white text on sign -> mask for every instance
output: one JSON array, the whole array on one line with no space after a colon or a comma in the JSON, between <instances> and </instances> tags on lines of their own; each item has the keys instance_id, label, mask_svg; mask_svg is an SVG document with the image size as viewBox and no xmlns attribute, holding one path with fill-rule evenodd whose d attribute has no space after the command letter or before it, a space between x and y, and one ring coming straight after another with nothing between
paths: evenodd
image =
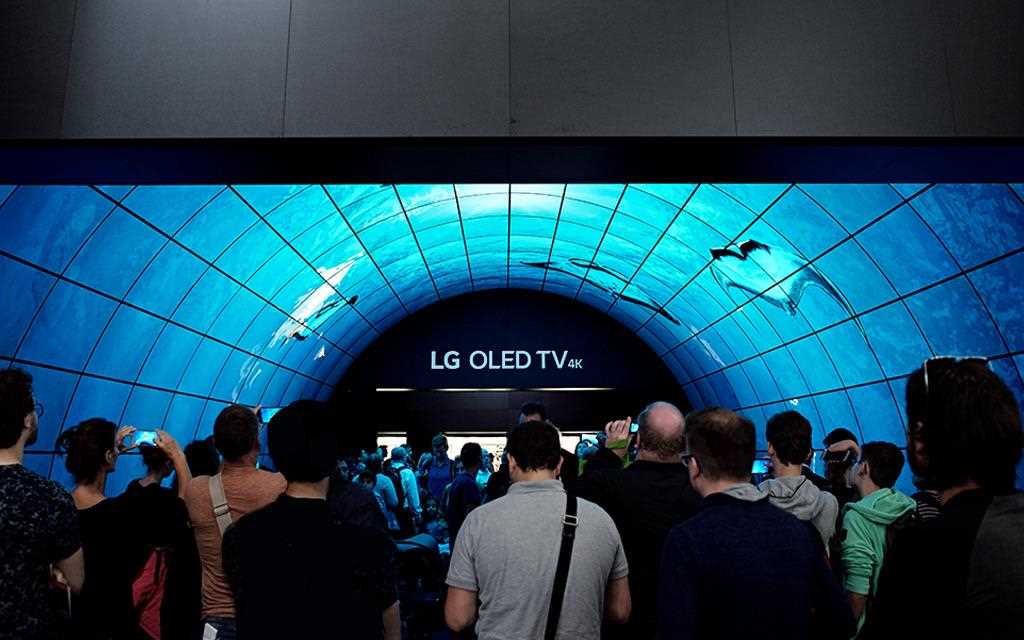
<instances>
[{"instance_id":1,"label":"white text on sign","mask_svg":"<svg viewBox=\"0 0 1024 640\"><path fill-rule=\"evenodd\" d=\"M476 370L490 369L495 370L517 370L528 369L536 363L542 369L547 369L550 365L554 368L561 369L566 368L583 369L583 358L568 359L568 350L557 351L553 350L539 350L532 352L521 350L484 351L477 350L470 353L468 359L469 366ZM457 351L446 351L439 361L439 351L431 351L431 370L458 370L461 366L461 354Z\"/></svg>"}]
</instances>

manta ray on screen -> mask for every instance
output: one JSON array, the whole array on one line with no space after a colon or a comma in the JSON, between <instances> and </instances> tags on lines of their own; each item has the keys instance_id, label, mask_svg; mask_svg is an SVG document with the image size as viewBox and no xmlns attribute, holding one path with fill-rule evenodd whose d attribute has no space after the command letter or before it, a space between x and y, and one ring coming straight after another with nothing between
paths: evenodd
<instances>
[{"instance_id":1,"label":"manta ray on screen","mask_svg":"<svg viewBox=\"0 0 1024 640\"><path fill-rule=\"evenodd\" d=\"M850 316L854 317L856 313L843 293L815 266L802 256L752 240L747 240L739 244L710 250L711 259L710 270L715 280L732 301L729 289L738 289L763 300L781 309L792 316L796 316L800 304L808 288L814 286L818 287ZM861 334L865 333L858 319L853 318Z\"/></svg>"},{"instance_id":2,"label":"manta ray on screen","mask_svg":"<svg viewBox=\"0 0 1024 640\"><path fill-rule=\"evenodd\" d=\"M643 299L621 292L629 284L630 279L615 271L592 261L576 258L571 258L566 261L553 261L533 262L521 261L521 265L562 273L587 283L609 294L613 300L620 300L644 307L660 315L677 326L680 322L666 311L664 307L657 304L648 298ZM581 269L583 273L571 270L571 266Z\"/></svg>"}]
</instances>

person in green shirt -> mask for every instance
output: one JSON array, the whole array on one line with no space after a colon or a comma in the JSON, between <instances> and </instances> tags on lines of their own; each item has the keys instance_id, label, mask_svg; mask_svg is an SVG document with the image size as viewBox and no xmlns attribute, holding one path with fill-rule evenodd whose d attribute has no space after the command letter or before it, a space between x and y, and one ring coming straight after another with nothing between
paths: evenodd
<instances>
[{"instance_id":1,"label":"person in green shirt","mask_svg":"<svg viewBox=\"0 0 1024 640\"><path fill-rule=\"evenodd\" d=\"M904 455L894 444L886 442L871 442L863 446L858 463L851 470L860 500L846 505L844 512L841 548L844 573L844 584L857 624L857 637L862 627L870 598L876 591L886 551L886 528L896 520L915 509L916 501L893 488L904 466Z\"/></svg>"}]
</instances>

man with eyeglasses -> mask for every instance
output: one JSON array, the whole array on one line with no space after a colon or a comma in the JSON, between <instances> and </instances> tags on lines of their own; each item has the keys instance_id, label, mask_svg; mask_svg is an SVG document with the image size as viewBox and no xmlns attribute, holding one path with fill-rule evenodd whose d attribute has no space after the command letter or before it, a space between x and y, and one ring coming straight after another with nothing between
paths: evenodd
<instances>
[{"instance_id":1,"label":"man with eyeglasses","mask_svg":"<svg viewBox=\"0 0 1024 640\"><path fill-rule=\"evenodd\" d=\"M855 630L853 617L839 586L828 567L816 533L796 517L774 506L767 495L750 483L756 445L753 422L727 409L711 408L687 416L684 436L689 449L683 456L693 488L704 498L698 513L671 530L663 548L659 581L658 638L662 640L705 638L745 638L799 640L847 640Z\"/></svg>"},{"instance_id":2,"label":"man with eyeglasses","mask_svg":"<svg viewBox=\"0 0 1024 640\"><path fill-rule=\"evenodd\" d=\"M984 358L941 358L930 359L909 376L906 389L906 407L908 426L907 455L912 472L937 491L942 505L941 515L914 527L905 528L896 535L886 558L872 612L866 622L862 638L899 637L906 634L924 638L1020 638L1024 621L1024 494L1015 490L1016 470L1024 444L1019 407L1008 387L988 366Z\"/></svg>"},{"instance_id":3,"label":"man with eyeglasses","mask_svg":"<svg viewBox=\"0 0 1024 640\"><path fill-rule=\"evenodd\" d=\"M51 567L58 570L67 589L78 593L84 581L84 566L77 510L70 495L54 482L43 478L23 466L24 449L37 441L39 419L43 414L42 406L34 401L31 376L19 368L0 369L0 586L0 638L32 639L53 637L58 634L58 615L51 607L50 589Z\"/></svg>"}]
</instances>

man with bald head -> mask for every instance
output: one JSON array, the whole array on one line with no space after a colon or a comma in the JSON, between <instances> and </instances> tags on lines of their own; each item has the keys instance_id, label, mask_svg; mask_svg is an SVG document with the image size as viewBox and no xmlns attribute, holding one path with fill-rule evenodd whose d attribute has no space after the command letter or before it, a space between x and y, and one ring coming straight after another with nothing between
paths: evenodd
<instances>
[{"instance_id":1,"label":"man with bald head","mask_svg":"<svg viewBox=\"0 0 1024 640\"><path fill-rule=\"evenodd\" d=\"M630 588L634 612L628 625L606 628L605 637L646 639L655 637L658 571L661 549L669 530L696 513L699 498L690 483L686 467L682 463L685 420L678 408L668 402L656 402L647 406L638 416L637 460L625 468L585 470L578 482L578 495L599 504L609 513L619 530L631 572ZM621 460L625 458L632 420L628 418L610 422L605 427L608 449L618 455Z\"/></svg>"}]
</instances>

